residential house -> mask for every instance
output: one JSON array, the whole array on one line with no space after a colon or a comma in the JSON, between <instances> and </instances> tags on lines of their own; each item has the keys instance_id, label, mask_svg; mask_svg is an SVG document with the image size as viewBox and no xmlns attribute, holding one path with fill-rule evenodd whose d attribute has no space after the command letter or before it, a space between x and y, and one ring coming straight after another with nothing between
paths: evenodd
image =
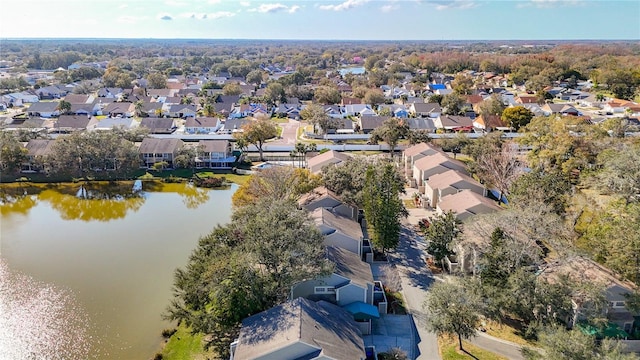
<instances>
[{"instance_id":1,"label":"residential house","mask_svg":"<svg viewBox=\"0 0 640 360\"><path fill-rule=\"evenodd\" d=\"M443 129L446 131L469 131L473 130L473 120L469 117L465 116L449 115L442 115L434 120L434 124L437 129Z\"/></svg>"},{"instance_id":2,"label":"residential house","mask_svg":"<svg viewBox=\"0 0 640 360\"><path fill-rule=\"evenodd\" d=\"M366 115L360 117L359 125L361 132L365 134L369 134L382 125L384 121L390 119L390 116Z\"/></svg>"},{"instance_id":3,"label":"residential house","mask_svg":"<svg viewBox=\"0 0 640 360\"><path fill-rule=\"evenodd\" d=\"M404 119L404 120L412 131L423 131L431 133L435 132L436 128L434 122L432 118L424 117L426 118L408 118Z\"/></svg>"},{"instance_id":4,"label":"residential house","mask_svg":"<svg viewBox=\"0 0 640 360\"><path fill-rule=\"evenodd\" d=\"M22 106L28 103L35 103L40 101L39 97L36 95L25 91L20 93L11 93L2 96L8 99L4 100L8 102L8 104L12 104L15 106Z\"/></svg>"},{"instance_id":5,"label":"residential house","mask_svg":"<svg viewBox=\"0 0 640 360\"><path fill-rule=\"evenodd\" d=\"M96 98L92 95L82 94L67 94L63 99L73 105L76 104L90 104L94 102Z\"/></svg>"},{"instance_id":6,"label":"residential house","mask_svg":"<svg viewBox=\"0 0 640 360\"><path fill-rule=\"evenodd\" d=\"M342 97L340 105L342 106L351 105L362 104L362 100L360 98L350 97Z\"/></svg>"},{"instance_id":7,"label":"residential house","mask_svg":"<svg viewBox=\"0 0 640 360\"><path fill-rule=\"evenodd\" d=\"M275 111L278 116L285 117L298 120L300 117L301 106L297 103L282 103L284 104L279 104L279 105Z\"/></svg>"},{"instance_id":8,"label":"residential house","mask_svg":"<svg viewBox=\"0 0 640 360\"><path fill-rule=\"evenodd\" d=\"M322 300L331 302L340 306L344 306L354 302L362 302L366 304L373 305L373 300L374 282L371 268L369 263L362 261L358 255L345 249L334 246L327 246L326 251L326 256L329 261L335 265L335 269L333 273L322 277L301 282L294 285L291 290L291 298L294 299L301 297L315 301Z\"/></svg>"},{"instance_id":9,"label":"residential house","mask_svg":"<svg viewBox=\"0 0 640 360\"><path fill-rule=\"evenodd\" d=\"M163 114L164 112L163 107L163 103L159 102L148 102L146 101L142 103L142 111L144 116L153 117L158 117L158 116Z\"/></svg>"},{"instance_id":10,"label":"residential house","mask_svg":"<svg viewBox=\"0 0 640 360\"><path fill-rule=\"evenodd\" d=\"M81 115L61 115L54 123L53 127L50 131L57 133L68 133L78 131L83 131L89 128L93 128L98 123L97 119L89 116Z\"/></svg>"},{"instance_id":11,"label":"residential house","mask_svg":"<svg viewBox=\"0 0 640 360\"><path fill-rule=\"evenodd\" d=\"M222 126L220 119L216 117L188 117L185 122L184 132L188 134L209 134L217 132Z\"/></svg>"},{"instance_id":12,"label":"residential house","mask_svg":"<svg viewBox=\"0 0 640 360\"><path fill-rule=\"evenodd\" d=\"M490 132L495 130L502 131L509 131L512 129L505 124L502 120L500 116L496 115L480 115L473 120L473 126L478 129L485 130L483 131Z\"/></svg>"},{"instance_id":13,"label":"residential house","mask_svg":"<svg viewBox=\"0 0 640 360\"><path fill-rule=\"evenodd\" d=\"M538 97L534 95L520 95L516 97L515 98L515 103L520 104L537 104L538 102Z\"/></svg>"},{"instance_id":14,"label":"residential house","mask_svg":"<svg viewBox=\"0 0 640 360\"><path fill-rule=\"evenodd\" d=\"M196 168L225 169L232 169L232 164L236 161L236 157L233 154L231 143L227 140L200 140L196 149L196 153L195 164Z\"/></svg>"},{"instance_id":15,"label":"residential house","mask_svg":"<svg viewBox=\"0 0 640 360\"><path fill-rule=\"evenodd\" d=\"M25 146L27 153L26 161L21 165L21 172L26 173L46 172L47 168L46 158L52 154L53 146L56 140L42 139L31 139Z\"/></svg>"},{"instance_id":16,"label":"residential house","mask_svg":"<svg viewBox=\"0 0 640 360\"><path fill-rule=\"evenodd\" d=\"M359 212L356 206L344 203L335 193L329 190L325 186L320 186L301 196L298 202L298 206L307 210L308 211L312 211L318 208L324 208L330 210L334 213L351 219L355 221L358 221Z\"/></svg>"},{"instance_id":17,"label":"residential house","mask_svg":"<svg viewBox=\"0 0 640 360\"><path fill-rule=\"evenodd\" d=\"M572 106L567 104L563 104L545 103L541 108L544 112L546 116L553 115L551 114L568 115L576 116L580 115L579 111Z\"/></svg>"},{"instance_id":18,"label":"residential house","mask_svg":"<svg viewBox=\"0 0 640 360\"><path fill-rule=\"evenodd\" d=\"M428 205L435 209L439 201L439 200L448 195L454 194L464 190L469 190L483 196L486 196L486 191L485 187L474 179L467 175L454 170L449 170L445 172L431 176L425 183L425 195Z\"/></svg>"},{"instance_id":19,"label":"residential house","mask_svg":"<svg viewBox=\"0 0 640 360\"><path fill-rule=\"evenodd\" d=\"M528 103L530 104L525 104L519 105L527 109L533 113L535 117L536 116L546 116L546 114L539 104L535 103Z\"/></svg>"},{"instance_id":20,"label":"residential house","mask_svg":"<svg viewBox=\"0 0 640 360\"><path fill-rule=\"evenodd\" d=\"M165 89L147 89L147 96L154 98L165 97L163 98L171 97L175 97L178 93L180 89L171 89L167 88Z\"/></svg>"},{"instance_id":21,"label":"residential house","mask_svg":"<svg viewBox=\"0 0 640 360\"><path fill-rule=\"evenodd\" d=\"M425 117L436 118L440 116L442 112L442 107L437 103L419 103L415 102L417 103L412 103L409 109L409 113L416 117Z\"/></svg>"},{"instance_id":22,"label":"residential house","mask_svg":"<svg viewBox=\"0 0 640 360\"><path fill-rule=\"evenodd\" d=\"M441 197L439 200L436 207L437 212L441 214L451 211L453 212L458 220L462 221L474 215L485 214L501 210L501 208L492 200L469 189L466 189L453 194Z\"/></svg>"},{"instance_id":23,"label":"residential house","mask_svg":"<svg viewBox=\"0 0 640 360\"><path fill-rule=\"evenodd\" d=\"M134 119L125 117L123 118L119 118L106 118L98 121L94 124L87 127L87 129L94 130L111 130L117 128L128 130L138 126L138 123Z\"/></svg>"},{"instance_id":24,"label":"residential house","mask_svg":"<svg viewBox=\"0 0 640 360\"><path fill-rule=\"evenodd\" d=\"M243 131L243 127L252 121L252 120L241 118L229 118L224 121L223 127L217 132L222 133L230 134Z\"/></svg>"},{"instance_id":25,"label":"residential house","mask_svg":"<svg viewBox=\"0 0 640 360\"><path fill-rule=\"evenodd\" d=\"M335 105L324 105L323 107L325 111L325 112L330 118L339 119L344 118L345 116L340 107L341 106Z\"/></svg>"},{"instance_id":26,"label":"residential house","mask_svg":"<svg viewBox=\"0 0 640 360\"><path fill-rule=\"evenodd\" d=\"M121 88L102 88L97 91L96 95L99 97L116 99L123 93L123 89Z\"/></svg>"},{"instance_id":27,"label":"residential house","mask_svg":"<svg viewBox=\"0 0 640 360\"><path fill-rule=\"evenodd\" d=\"M169 110L169 116L173 118L182 118L195 117L197 112L196 104L173 104L175 105L170 105Z\"/></svg>"},{"instance_id":28,"label":"residential house","mask_svg":"<svg viewBox=\"0 0 640 360\"><path fill-rule=\"evenodd\" d=\"M54 85L48 85L50 86L45 86L35 90L36 95L42 100L47 99L59 99L64 97L69 92Z\"/></svg>"},{"instance_id":29,"label":"residential house","mask_svg":"<svg viewBox=\"0 0 640 360\"><path fill-rule=\"evenodd\" d=\"M466 174L467 172L465 164L457 160L453 159L441 152L438 152L421 158L415 161L413 165L413 180L418 187L420 189L431 176L451 170L456 170ZM423 194L423 189L419 191Z\"/></svg>"},{"instance_id":30,"label":"residential house","mask_svg":"<svg viewBox=\"0 0 640 360\"><path fill-rule=\"evenodd\" d=\"M414 165L417 160L427 156L442 152L441 149L431 144L422 142L409 147L404 150L402 154L402 162L404 166L404 173L407 178L412 178L413 170Z\"/></svg>"},{"instance_id":31,"label":"residential house","mask_svg":"<svg viewBox=\"0 0 640 360\"><path fill-rule=\"evenodd\" d=\"M405 105L399 104L381 104L378 108L378 113L383 114L381 113L387 112L394 117L401 118L406 118L410 115Z\"/></svg>"},{"instance_id":32,"label":"residential house","mask_svg":"<svg viewBox=\"0 0 640 360\"><path fill-rule=\"evenodd\" d=\"M315 156L307 160L307 166L309 170L312 174L319 174L325 166L328 166L334 164L338 164L342 162L347 161L350 157L349 155L332 150L323 153Z\"/></svg>"},{"instance_id":33,"label":"residential house","mask_svg":"<svg viewBox=\"0 0 640 360\"><path fill-rule=\"evenodd\" d=\"M90 103L71 104L71 108L70 113L77 115L97 115L102 109L98 101L94 101Z\"/></svg>"},{"instance_id":34,"label":"residential house","mask_svg":"<svg viewBox=\"0 0 640 360\"><path fill-rule=\"evenodd\" d=\"M160 118L150 117L148 118L142 118L139 126L149 129L149 134L169 134L173 133L176 129L174 119L170 118Z\"/></svg>"},{"instance_id":35,"label":"residential house","mask_svg":"<svg viewBox=\"0 0 640 360\"><path fill-rule=\"evenodd\" d=\"M113 102L109 104L102 110L102 114L111 117L133 117L135 113L135 105L130 102Z\"/></svg>"},{"instance_id":36,"label":"residential house","mask_svg":"<svg viewBox=\"0 0 640 360\"><path fill-rule=\"evenodd\" d=\"M627 112L634 113L640 113L640 105L630 101L617 99L613 99L606 103L602 106L603 111L614 114Z\"/></svg>"},{"instance_id":37,"label":"residential house","mask_svg":"<svg viewBox=\"0 0 640 360\"><path fill-rule=\"evenodd\" d=\"M606 289L605 296L609 306L604 310L604 314L610 323L614 324L629 334L631 334L634 324L634 314L626 308L627 297L625 295L631 294L639 290L636 286L630 282L620 280L618 276L610 270L597 263L592 260L579 256L572 257L552 262L543 267L539 274L543 278L551 282L556 281L562 276L567 276L570 281L577 283L585 283L601 285ZM572 327L581 321L585 320L584 315L584 309L589 307L591 304L583 302L578 298L573 298L573 304L574 312L567 319L563 319L568 326Z\"/></svg>"},{"instance_id":38,"label":"residential house","mask_svg":"<svg viewBox=\"0 0 640 360\"><path fill-rule=\"evenodd\" d=\"M348 105L344 105L344 112L345 116L359 116L372 115L376 115L376 112L372 109L370 105L366 104L352 104Z\"/></svg>"},{"instance_id":39,"label":"residential house","mask_svg":"<svg viewBox=\"0 0 640 360\"><path fill-rule=\"evenodd\" d=\"M57 117L60 113L59 109L58 111L59 102L54 101L52 102L36 102L32 103L26 111L29 116L35 116L39 117L48 118Z\"/></svg>"},{"instance_id":40,"label":"residential house","mask_svg":"<svg viewBox=\"0 0 640 360\"><path fill-rule=\"evenodd\" d=\"M242 323L238 339L231 344L231 360L298 360L303 359L348 360L365 360L367 356L361 333L352 316L346 311L335 305L324 301L316 302L302 298L298 298L244 319Z\"/></svg>"},{"instance_id":41,"label":"residential house","mask_svg":"<svg viewBox=\"0 0 640 360\"><path fill-rule=\"evenodd\" d=\"M139 152L141 161L141 166L145 168L152 168L154 164L164 162L166 168L173 168L173 161L183 144L182 140L174 138L144 138L139 148Z\"/></svg>"},{"instance_id":42,"label":"residential house","mask_svg":"<svg viewBox=\"0 0 640 360\"><path fill-rule=\"evenodd\" d=\"M347 118L337 118L331 120L331 126L327 129L326 134L347 134L351 133L351 134L355 132L354 127L354 123L351 119Z\"/></svg>"},{"instance_id":43,"label":"residential house","mask_svg":"<svg viewBox=\"0 0 640 360\"><path fill-rule=\"evenodd\" d=\"M358 255L361 260L364 254L371 252L369 242L364 240L364 236L362 230L361 225L357 222L348 217L335 213L325 208L319 207L311 212L311 217L320 231L324 236L324 244L327 246L336 246L347 250Z\"/></svg>"}]
</instances>

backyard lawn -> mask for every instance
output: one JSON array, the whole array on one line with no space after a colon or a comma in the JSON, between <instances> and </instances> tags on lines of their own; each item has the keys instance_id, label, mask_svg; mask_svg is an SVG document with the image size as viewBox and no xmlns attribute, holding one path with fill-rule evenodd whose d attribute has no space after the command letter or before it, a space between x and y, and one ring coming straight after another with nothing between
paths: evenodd
<instances>
[{"instance_id":1,"label":"backyard lawn","mask_svg":"<svg viewBox=\"0 0 640 360\"><path fill-rule=\"evenodd\" d=\"M203 334L192 335L186 327L182 325L177 328L177 332L169 338L161 353L162 355L161 359L166 360L203 360L213 358L213 354L203 349Z\"/></svg>"}]
</instances>

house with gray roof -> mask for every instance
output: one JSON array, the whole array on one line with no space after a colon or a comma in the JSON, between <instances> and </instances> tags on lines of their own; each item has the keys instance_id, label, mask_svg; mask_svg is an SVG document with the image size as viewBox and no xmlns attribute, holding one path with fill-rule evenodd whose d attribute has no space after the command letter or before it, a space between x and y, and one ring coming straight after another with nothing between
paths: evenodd
<instances>
[{"instance_id":1,"label":"house with gray roof","mask_svg":"<svg viewBox=\"0 0 640 360\"><path fill-rule=\"evenodd\" d=\"M362 259L363 254L370 252L370 247L369 242L364 240L364 235L360 224L348 217L340 215L324 208L317 208L310 213L312 219L320 231L324 236L324 244L327 246L337 246L356 254Z\"/></svg>"},{"instance_id":2,"label":"house with gray roof","mask_svg":"<svg viewBox=\"0 0 640 360\"><path fill-rule=\"evenodd\" d=\"M348 160L350 156L344 153L339 152L337 151L331 150L324 153L320 154L308 159L307 164L309 171L313 174L319 174L325 166L328 166L334 164L338 164Z\"/></svg>"},{"instance_id":3,"label":"house with gray roof","mask_svg":"<svg viewBox=\"0 0 640 360\"><path fill-rule=\"evenodd\" d=\"M301 282L293 286L291 292L291 298L304 297L313 301L324 300L342 306L355 302L363 302L367 304L373 305L373 298L374 282L371 268L369 264L361 260L358 255L345 249L334 246L327 246L326 251L326 258L336 266L332 274Z\"/></svg>"},{"instance_id":4,"label":"house with gray roof","mask_svg":"<svg viewBox=\"0 0 640 360\"><path fill-rule=\"evenodd\" d=\"M467 173L466 166L463 162L451 158L445 154L440 152L435 153L421 158L415 161L413 167L413 180L419 188L425 185L424 184L431 176L451 170L456 170L466 174Z\"/></svg>"},{"instance_id":5,"label":"house with gray roof","mask_svg":"<svg viewBox=\"0 0 640 360\"><path fill-rule=\"evenodd\" d=\"M442 115L434 120L434 124L438 129L442 129L450 131L469 130L473 129L473 120L469 117L465 116L449 115Z\"/></svg>"},{"instance_id":6,"label":"house with gray roof","mask_svg":"<svg viewBox=\"0 0 640 360\"><path fill-rule=\"evenodd\" d=\"M302 298L298 298L247 318L243 320L238 339L231 344L231 360L256 360L260 359L289 360L315 359L336 360L363 360L367 358L361 333L351 314L337 306L324 301L316 302Z\"/></svg>"},{"instance_id":7,"label":"house with gray roof","mask_svg":"<svg viewBox=\"0 0 640 360\"><path fill-rule=\"evenodd\" d=\"M157 163L165 162L167 168L173 168L173 160L183 145L182 140L174 138L144 138L139 148L139 152L141 163L141 167L146 168L152 168Z\"/></svg>"},{"instance_id":8,"label":"house with gray roof","mask_svg":"<svg viewBox=\"0 0 640 360\"><path fill-rule=\"evenodd\" d=\"M332 211L333 213L347 217L357 222L359 213L357 207L343 202L340 197L330 190L323 186L320 186L302 195L298 201L299 208L303 208L308 211L312 211L318 208L324 208Z\"/></svg>"},{"instance_id":9,"label":"house with gray roof","mask_svg":"<svg viewBox=\"0 0 640 360\"><path fill-rule=\"evenodd\" d=\"M98 123L97 119L90 116L82 115L61 115L54 123L53 127L50 131L57 133L68 133L78 131L83 131L94 127Z\"/></svg>"},{"instance_id":10,"label":"house with gray roof","mask_svg":"<svg viewBox=\"0 0 640 360\"><path fill-rule=\"evenodd\" d=\"M151 117L147 118L142 118L139 126L149 129L149 134L169 134L173 133L176 129L175 123L174 119L170 118L162 118Z\"/></svg>"},{"instance_id":11,"label":"house with gray roof","mask_svg":"<svg viewBox=\"0 0 640 360\"><path fill-rule=\"evenodd\" d=\"M104 107L101 114L113 117L118 117L116 116L125 117L133 117L135 112L135 105L130 102L113 102Z\"/></svg>"},{"instance_id":12,"label":"house with gray roof","mask_svg":"<svg viewBox=\"0 0 640 360\"><path fill-rule=\"evenodd\" d=\"M441 106L437 103L427 103L413 102L409 108L409 113L414 116L419 117L426 117L437 118L442 112Z\"/></svg>"},{"instance_id":13,"label":"house with gray roof","mask_svg":"<svg viewBox=\"0 0 640 360\"><path fill-rule=\"evenodd\" d=\"M36 102L32 103L26 111L29 116L34 116L46 118L57 117L60 113L58 109L59 102L55 101L51 102Z\"/></svg>"},{"instance_id":14,"label":"house with gray roof","mask_svg":"<svg viewBox=\"0 0 640 360\"><path fill-rule=\"evenodd\" d=\"M185 122L185 133L192 134L207 134L214 133L219 130L222 126L220 119L216 117L188 117Z\"/></svg>"},{"instance_id":15,"label":"house with gray roof","mask_svg":"<svg viewBox=\"0 0 640 360\"><path fill-rule=\"evenodd\" d=\"M488 198L469 189L464 189L454 194L443 196L437 203L436 209L439 214L443 214L450 211L453 212L458 220L462 221L475 215L491 213L501 210L500 206L497 205L496 202Z\"/></svg>"},{"instance_id":16,"label":"house with gray roof","mask_svg":"<svg viewBox=\"0 0 640 360\"><path fill-rule=\"evenodd\" d=\"M385 120L390 119L389 116L366 115L361 116L359 121L360 129L364 134L370 134L374 130L382 125Z\"/></svg>"},{"instance_id":17,"label":"house with gray roof","mask_svg":"<svg viewBox=\"0 0 640 360\"><path fill-rule=\"evenodd\" d=\"M195 117L197 112L197 108L195 104L173 104L175 105L170 105L169 110L169 116L175 118L182 118Z\"/></svg>"},{"instance_id":18,"label":"house with gray roof","mask_svg":"<svg viewBox=\"0 0 640 360\"><path fill-rule=\"evenodd\" d=\"M406 177L410 179L412 178L413 170L414 163L418 160L426 156L427 156L443 152L440 148L433 145L429 143L422 142L409 147L404 150L402 154L402 162L404 166L404 173Z\"/></svg>"},{"instance_id":19,"label":"house with gray roof","mask_svg":"<svg viewBox=\"0 0 640 360\"><path fill-rule=\"evenodd\" d=\"M227 140L200 140L196 149L196 154L195 163L197 168L224 169L231 169L233 164L237 158L233 155L231 143Z\"/></svg>"},{"instance_id":20,"label":"house with gray roof","mask_svg":"<svg viewBox=\"0 0 640 360\"><path fill-rule=\"evenodd\" d=\"M44 139L31 139L25 146L27 153L26 161L23 162L21 168L21 172L26 173L34 173L47 171L47 157L51 155L53 150L53 146L56 140Z\"/></svg>"}]
</instances>

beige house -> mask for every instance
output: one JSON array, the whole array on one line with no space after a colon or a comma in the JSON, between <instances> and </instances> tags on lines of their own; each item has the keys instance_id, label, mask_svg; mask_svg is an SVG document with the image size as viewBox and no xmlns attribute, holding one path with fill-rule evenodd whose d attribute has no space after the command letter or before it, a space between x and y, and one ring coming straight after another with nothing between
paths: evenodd
<instances>
[{"instance_id":1,"label":"beige house","mask_svg":"<svg viewBox=\"0 0 640 360\"><path fill-rule=\"evenodd\" d=\"M404 150L402 154L402 162L404 166L404 173L407 178L412 178L413 166L416 161L426 156L435 154L443 151L441 149L435 146L428 143L420 143L412 146Z\"/></svg>"},{"instance_id":2,"label":"beige house","mask_svg":"<svg viewBox=\"0 0 640 360\"><path fill-rule=\"evenodd\" d=\"M21 172L26 173L32 173L43 172L47 170L46 158L52 154L52 151L55 140L41 139L32 139L24 146L27 150L27 157L26 161L22 163Z\"/></svg>"},{"instance_id":3,"label":"beige house","mask_svg":"<svg viewBox=\"0 0 640 360\"><path fill-rule=\"evenodd\" d=\"M332 150L331 150L308 159L307 163L309 171L314 174L319 174L325 166L334 164L338 164L345 161L349 159L349 155Z\"/></svg>"},{"instance_id":4,"label":"beige house","mask_svg":"<svg viewBox=\"0 0 640 360\"><path fill-rule=\"evenodd\" d=\"M442 197L437 203L436 210L441 214L451 211L455 213L457 219L462 221L474 215L485 214L501 210L501 208L492 200L469 189L465 189L456 193Z\"/></svg>"},{"instance_id":5,"label":"beige house","mask_svg":"<svg viewBox=\"0 0 640 360\"><path fill-rule=\"evenodd\" d=\"M416 161L413 166L413 173L412 178L421 193L424 191L422 188L427 180L432 176L441 173L451 170L456 170L462 173L467 173L466 166L465 164L457 160L451 158L445 154L440 152L439 152L421 158Z\"/></svg>"},{"instance_id":6,"label":"beige house","mask_svg":"<svg viewBox=\"0 0 640 360\"><path fill-rule=\"evenodd\" d=\"M455 170L449 170L445 172L431 176L425 183L425 196L428 202L428 205L434 208L437 206L439 200L448 195L455 194L463 190L469 190L482 196L486 196L486 191L485 187L474 179L467 175Z\"/></svg>"},{"instance_id":7,"label":"beige house","mask_svg":"<svg viewBox=\"0 0 640 360\"><path fill-rule=\"evenodd\" d=\"M140 145L139 150L141 166L145 168L152 168L157 163L166 162L166 167L171 168L173 167L173 161L183 144L182 140L173 138L169 139L151 138L145 138Z\"/></svg>"}]
</instances>

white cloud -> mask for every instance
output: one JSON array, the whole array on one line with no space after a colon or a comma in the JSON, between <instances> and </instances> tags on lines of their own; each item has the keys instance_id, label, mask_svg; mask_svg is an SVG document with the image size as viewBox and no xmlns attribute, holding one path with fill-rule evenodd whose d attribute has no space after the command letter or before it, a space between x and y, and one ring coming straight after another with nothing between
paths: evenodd
<instances>
[{"instance_id":1,"label":"white cloud","mask_svg":"<svg viewBox=\"0 0 640 360\"><path fill-rule=\"evenodd\" d=\"M287 6L280 3L270 3L266 4L262 4L258 7L247 10L250 12L269 13L273 13L285 11L289 13L294 13L300 9L300 6L296 5Z\"/></svg>"},{"instance_id":2,"label":"white cloud","mask_svg":"<svg viewBox=\"0 0 640 360\"><path fill-rule=\"evenodd\" d=\"M118 9L124 9L128 7L128 4L120 4L122 5L118 6Z\"/></svg>"},{"instance_id":3,"label":"white cloud","mask_svg":"<svg viewBox=\"0 0 640 360\"><path fill-rule=\"evenodd\" d=\"M319 8L323 10L328 10L339 11L348 10L364 4L368 2L370 0L347 0L342 3L335 5L320 5Z\"/></svg>"},{"instance_id":4,"label":"white cloud","mask_svg":"<svg viewBox=\"0 0 640 360\"><path fill-rule=\"evenodd\" d=\"M218 11L220 12L208 13L184 13L180 14L180 17L189 19L200 20L216 19L235 16L235 13L226 11Z\"/></svg>"},{"instance_id":5,"label":"white cloud","mask_svg":"<svg viewBox=\"0 0 640 360\"><path fill-rule=\"evenodd\" d=\"M250 2L246 1L240 1L239 4L244 7L248 7L250 6Z\"/></svg>"},{"instance_id":6,"label":"white cloud","mask_svg":"<svg viewBox=\"0 0 640 360\"><path fill-rule=\"evenodd\" d=\"M221 0L208 0L208 3L211 4L217 4L221 2Z\"/></svg>"},{"instance_id":7,"label":"white cloud","mask_svg":"<svg viewBox=\"0 0 640 360\"><path fill-rule=\"evenodd\" d=\"M453 0L449 1L430 1L436 5L436 10L459 9L468 9L476 7L478 5L475 1L471 0Z\"/></svg>"},{"instance_id":8,"label":"white cloud","mask_svg":"<svg viewBox=\"0 0 640 360\"><path fill-rule=\"evenodd\" d=\"M385 5L380 8L382 12L386 12L384 13L390 12L398 8L397 7L397 6L389 4L388 4L386 5Z\"/></svg>"},{"instance_id":9,"label":"white cloud","mask_svg":"<svg viewBox=\"0 0 640 360\"><path fill-rule=\"evenodd\" d=\"M162 15L158 15L158 19L168 21L173 20L173 17L167 14L160 14Z\"/></svg>"}]
</instances>

